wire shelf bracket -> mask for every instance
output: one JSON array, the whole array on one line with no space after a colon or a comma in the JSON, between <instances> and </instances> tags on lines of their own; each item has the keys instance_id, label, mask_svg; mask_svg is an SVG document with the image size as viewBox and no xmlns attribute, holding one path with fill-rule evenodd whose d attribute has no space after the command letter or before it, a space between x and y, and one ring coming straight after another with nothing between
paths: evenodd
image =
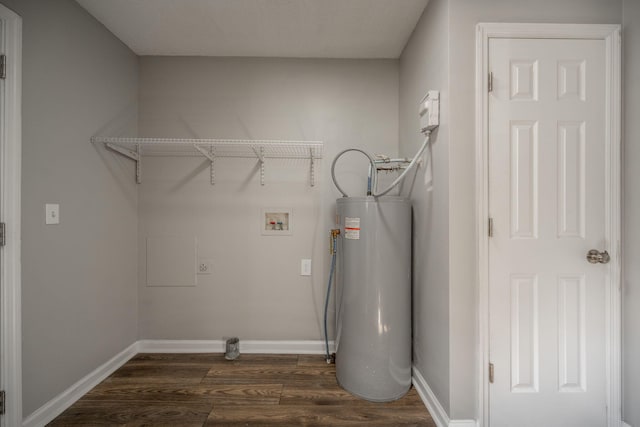
<instances>
[{"instance_id":1,"label":"wire shelf bracket","mask_svg":"<svg viewBox=\"0 0 640 427\"><path fill-rule=\"evenodd\" d=\"M260 182L261 186L264 186L265 168L264 151L264 147L259 147L259 149L255 147L251 147L255 154L258 159L260 167Z\"/></svg>"},{"instance_id":2,"label":"wire shelf bracket","mask_svg":"<svg viewBox=\"0 0 640 427\"><path fill-rule=\"evenodd\" d=\"M139 145L136 145L136 150L134 151L130 149L116 145L116 144L106 142L105 146L114 151L136 162L136 183L139 184L141 183L141 162L140 149Z\"/></svg>"},{"instance_id":3,"label":"wire shelf bracket","mask_svg":"<svg viewBox=\"0 0 640 427\"><path fill-rule=\"evenodd\" d=\"M210 181L211 185L215 185L215 158L214 149L211 145L208 150L203 147L198 145L194 145L194 149L195 148L205 157L210 160Z\"/></svg>"},{"instance_id":4,"label":"wire shelf bracket","mask_svg":"<svg viewBox=\"0 0 640 427\"><path fill-rule=\"evenodd\" d=\"M90 141L95 144L103 144L109 149L136 162L136 181L139 185L142 181L142 161L145 156L203 157L210 161L210 184L215 185L215 162L221 158L251 158L258 160L260 169L260 185L265 186L265 165L268 159L309 159L309 182L311 187L315 186L316 161L323 157L323 143L319 141L244 140L198 139L148 138L113 137L103 137L93 136Z\"/></svg>"}]
</instances>

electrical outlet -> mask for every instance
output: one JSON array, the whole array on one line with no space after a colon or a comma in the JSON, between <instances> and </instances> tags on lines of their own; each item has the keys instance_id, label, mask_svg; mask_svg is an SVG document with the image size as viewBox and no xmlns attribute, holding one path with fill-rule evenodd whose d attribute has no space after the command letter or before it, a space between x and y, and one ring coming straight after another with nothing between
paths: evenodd
<instances>
[{"instance_id":1,"label":"electrical outlet","mask_svg":"<svg viewBox=\"0 0 640 427\"><path fill-rule=\"evenodd\" d=\"M212 259L206 258L198 258L197 270L197 274L202 275L208 275L212 273Z\"/></svg>"}]
</instances>

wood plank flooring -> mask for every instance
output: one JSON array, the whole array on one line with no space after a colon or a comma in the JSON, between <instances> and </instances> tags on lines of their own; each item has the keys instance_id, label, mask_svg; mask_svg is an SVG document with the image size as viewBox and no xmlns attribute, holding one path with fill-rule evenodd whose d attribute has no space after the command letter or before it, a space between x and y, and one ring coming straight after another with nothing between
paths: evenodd
<instances>
[{"instance_id":1,"label":"wood plank flooring","mask_svg":"<svg viewBox=\"0 0 640 427\"><path fill-rule=\"evenodd\" d=\"M401 399L387 403L372 403L355 397L338 387L335 376L335 365L327 365L322 355L274 355L242 354L236 361L226 361L222 354L138 354L54 420L49 426L315 426L436 426L414 389Z\"/></svg>"}]
</instances>

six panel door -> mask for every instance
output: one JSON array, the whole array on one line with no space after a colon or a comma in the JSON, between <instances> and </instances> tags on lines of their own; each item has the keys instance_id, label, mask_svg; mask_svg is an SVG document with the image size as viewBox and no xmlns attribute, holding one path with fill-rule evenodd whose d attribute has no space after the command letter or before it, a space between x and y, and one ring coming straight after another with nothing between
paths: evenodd
<instances>
[{"instance_id":1,"label":"six panel door","mask_svg":"<svg viewBox=\"0 0 640 427\"><path fill-rule=\"evenodd\" d=\"M601 427L606 425L605 295L607 264L586 262L586 254L590 249L606 250L605 207L607 189L605 157L605 46L602 40L522 39L491 39L489 46L489 67L493 75L493 89L489 97L489 209L493 222L493 236L489 240L489 299L490 359L494 366L494 383L490 385L490 426L523 426Z\"/></svg>"}]
</instances>

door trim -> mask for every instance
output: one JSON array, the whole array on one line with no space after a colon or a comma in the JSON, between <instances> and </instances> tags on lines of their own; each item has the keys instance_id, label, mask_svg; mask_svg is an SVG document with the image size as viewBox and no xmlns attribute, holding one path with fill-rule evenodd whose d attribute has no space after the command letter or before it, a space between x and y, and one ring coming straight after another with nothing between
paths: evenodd
<instances>
[{"instance_id":1,"label":"door trim","mask_svg":"<svg viewBox=\"0 0 640 427\"><path fill-rule=\"evenodd\" d=\"M4 45L0 46L7 57L7 64L4 99L0 99L3 103L0 132L0 168L2 187L0 194L0 218L6 225L6 246L0 249L0 261L2 265L2 275L0 282L1 341L3 357L0 364L0 385L7 395L5 413L0 422L1 426L17 426L22 424L21 314L21 192L21 88L22 20L20 16L4 6L0 4L0 18L3 22L3 35Z\"/></svg>"},{"instance_id":2,"label":"door trim","mask_svg":"<svg viewBox=\"0 0 640 427\"><path fill-rule=\"evenodd\" d=\"M605 205L605 226L608 250L612 254L606 302L606 342L608 427L622 427L621 392L621 248L620 244L621 230L621 27L616 25L488 23L481 23L476 26L476 129L475 134L476 154L476 272L478 280L478 391L478 417L480 426L489 427L489 380L488 375L489 353L489 253L488 220L489 216L488 143L488 72L488 52L489 40L493 38L570 39L590 39L603 40L606 46L605 153L606 160L605 173L610 196Z\"/></svg>"}]
</instances>

